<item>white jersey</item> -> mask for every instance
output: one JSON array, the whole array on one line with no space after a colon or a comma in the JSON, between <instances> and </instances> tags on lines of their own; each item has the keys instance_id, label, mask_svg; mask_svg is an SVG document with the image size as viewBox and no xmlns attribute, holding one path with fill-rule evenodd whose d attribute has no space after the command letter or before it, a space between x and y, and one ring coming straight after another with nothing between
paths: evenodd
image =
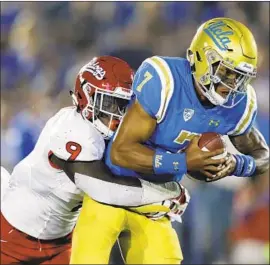
<instances>
[{"instance_id":1,"label":"white jersey","mask_svg":"<svg viewBox=\"0 0 270 265\"><path fill-rule=\"evenodd\" d=\"M62 109L48 121L42 131L35 147L33 151L15 167L10 177L9 185L5 192L2 202L1 209L4 216L10 224L19 230L25 233L36 238L48 240L62 237L72 232L78 217L80 207L83 197L83 193L67 176L64 172L52 166L49 161L48 154L52 151L57 157L67 160L88 161L101 160L105 149L105 143L102 136L89 121L83 119L79 113L77 113L75 106Z\"/></svg>"}]
</instances>

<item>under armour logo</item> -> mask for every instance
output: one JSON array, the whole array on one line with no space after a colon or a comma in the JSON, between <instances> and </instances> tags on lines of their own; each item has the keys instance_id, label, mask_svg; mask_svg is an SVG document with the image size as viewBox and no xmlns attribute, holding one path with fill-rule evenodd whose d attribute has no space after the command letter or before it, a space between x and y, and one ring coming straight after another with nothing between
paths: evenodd
<instances>
[{"instance_id":1,"label":"under armour logo","mask_svg":"<svg viewBox=\"0 0 270 265\"><path fill-rule=\"evenodd\" d=\"M179 162L173 162L174 169L175 171L179 171L179 167L177 166L179 166Z\"/></svg>"},{"instance_id":2,"label":"under armour logo","mask_svg":"<svg viewBox=\"0 0 270 265\"><path fill-rule=\"evenodd\" d=\"M252 161L248 164L247 173L249 174L252 170L253 166L253 162Z\"/></svg>"},{"instance_id":3,"label":"under armour logo","mask_svg":"<svg viewBox=\"0 0 270 265\"><path fill-rule=\"evenodd\" d=\"M218 127L220 123L220 120L215 120L211 119L209 122L209 126L214 125L212 126Z\"/></svg>"}]
</instances>

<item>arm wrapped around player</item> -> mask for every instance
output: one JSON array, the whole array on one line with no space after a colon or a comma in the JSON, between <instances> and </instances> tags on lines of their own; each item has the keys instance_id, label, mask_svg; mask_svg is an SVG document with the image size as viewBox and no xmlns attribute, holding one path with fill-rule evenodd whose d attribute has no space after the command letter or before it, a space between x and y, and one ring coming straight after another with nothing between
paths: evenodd
<instances>
[{"instance_id":1,"label":"arm wrapped around player","mask_svg":"<svg viewBox=\"0 0 270 265\"><path fill-rule=\"evenodd\" d=\"M152 183L142 179L125 177L115 177L101 160L91 161L86 162L80 161L65 161L52 154L50 158L52 162L65 171L67 175L76 186L83 191L90 197L99 202L106 204L121 206L136 206L159 202L179 196L183 193L180 184L174 181L170 181L165 183Z\"/></svg>"},{"instance_id":2,"label":"arm wrapped around player","mask_svg":"<svg viewBox=\"0 0 270 265\"><path fill-rule=\"evenodd\" d=\"M148 218L153 219L151 220L156 220L160 219L164 217L168 217L171 221L175 221L182 222L182 217L190 201L190 195L188 191L185 187L180 184L181 191L180 195L174 198L162 201L163 202L145 205L138 207L129 207L129 210L131 210L140 214L144 215Z\"/></svg>"}]
</instances>

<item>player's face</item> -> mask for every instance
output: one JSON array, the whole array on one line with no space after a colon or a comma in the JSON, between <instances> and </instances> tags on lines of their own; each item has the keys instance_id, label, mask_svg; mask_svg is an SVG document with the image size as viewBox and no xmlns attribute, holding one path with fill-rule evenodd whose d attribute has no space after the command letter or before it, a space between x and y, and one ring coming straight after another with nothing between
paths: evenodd
<instances>
[{"instance_id":1,"label":"player's face","mask_svg":"<svg viewBox=\"0 0 270 265\"><path fill-rule=\"evenodd\" d=\"M221 81L221 82L216 84L216 92L221 96L224 98L226 98L230 92L231 89L234 89L233 90L237 88L237 81L239 77L239 74L236 72L228 68L223 65L221 65L217 68L213 70L215 70L215 75L219 77Z\"/></svg>"},{"instance_id":2,"label":"player's face","mask_svg":"<svg viewBox=\"0 0 270 265\"><path fill-rule=\"evenodd\" d=\"M228 94L229 96L230 90L230 89L222 84L218 84L216 89L216 93L223 97L224 99L227 98Z\"/></svg>"},{"instance_id":3,"label":"player's face","mask_svg":"<svg viewBox=\"0 0 270 265\"><path fill-rule=\"evenodd\" d=\"M98 116L100 117L99 118L105 126L109 127L110 122L110 118L109 115L103 114Z\"/></svg>"},{"instance_id":4,"label":"player's face","mask_svg":"<svg viewBox=\"0 0 270 265\"><path fill-rule=\"evenodd\" d=\"M105 126L107 126L110 130L115 131L117 128L120 122L121 117L122 117L125 112L126 107L129 101L125 99L118 98L107 95L98 95L97 99L97 103L96 105L98 109L99 115L98 113L98 118L103 122Z\"/></svg>"},{"instance_id":5,"label":"player's face","mask_svg":"<svg viewBox=\"0 0 270 265\"><path fill-rule=\"evenodd\" d=\"M120 123L120 119L115 118L111 119L110 115L105 114L101 114L100 116L99 114L99 118L106 127L107 127L112 131L116 131L116 130L118 127Z\"/></svg>"}]
</instances>

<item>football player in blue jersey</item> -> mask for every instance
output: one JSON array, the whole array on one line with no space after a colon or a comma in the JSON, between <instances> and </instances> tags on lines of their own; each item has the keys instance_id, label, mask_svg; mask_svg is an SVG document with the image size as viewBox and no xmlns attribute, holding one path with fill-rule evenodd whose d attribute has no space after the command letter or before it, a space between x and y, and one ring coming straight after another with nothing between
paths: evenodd
<instances>
[{"instance_id":1,"label":"football player in blue jersey","mask_svg":"<svg viewBox=\"0 0 270 265\"><path fill-rule=\"evenodd\" d=\"M215 181L230 175L241 177L251 177L265 172L269 167L269 149L262 135L254 126L257 109L256 94L250 83L256 77L257 61L258 56L256 43L252 34L247 27L237 21L227 18L214 18L201 25L193 39L187 53L187 59L182 58L153 56L144 61L136 73L133 84L133 89L136 96L126 113L114 138L107 149L106 162L111 171L115 174L128 177L143 178L153 181L163 182L169 180L180 181L185 174L195 171L200 172L206 176L207 181ZM179 264L183 258L178 240L170 224L170 220L165 217L155 221L150 220L146 223L134 218L129 220L131 232L120 235L119 240L126 263L149 264ZM206 132L214 132L224 135L228 135L234 145L242 154L232 155L216 160L211 157L222 154L224 150L218 150L211 152L203 152L198 146L199 135ZM77 239L83 234L87 234L87 226L77 229ZM81 219L88 218L82 214Z\"/></svg>"},{"instance_id":2,"label":"football player in blue jersey","mask_svg":"<svg viewBox=\"0 0 270 265\"><path fill-rule=\"evenodd\" d=\"M237 21L225 18L215 18L201 25L192 41L187 53L187 59L180 58L155 56L144 61L135 76L133 86L136 97L134 104L130 107L112 144L108 165L117 172L115 165L141 172L154 175L159 181L159 175L170 174L178 176L178 180L186 173L192 171L201 171L212 181L231 175L246 177L265 172L268 167L269 150L265 141L259 132L253 125L257 111L256 93L249 82L256 77L257 61L257 50L256 43L252 34L244 25ZM204 153L197 145L198 135L205 132L215 132L229 136L232 143L243 155L230 155L222 169L218 165L224 161L218 160L214 162L211 158L214 153Z\"/></svg>"},{"instance_id":3,"label":"football player in blue jersey","mask_svg":"<svg viewBox=\"0 0 270 265\"><path fill-rule=\"evenodd\" d=\"M128 110L114 139L107 157L107 163L113 172L121 175L122 167L127 175L127 169L131 169L130 176L154 177L160 182L165 174L170 174L178 181L187 173L194 171L199 171L207 177L209 181L214 181L227 176L248 177L263 173L269 168L269 149L262 135L254 126L257 110L256 93L250 83L256 76L258 52L255 40L248 28L239 22L228 18L216 18L208 21L200 26L187 52L187 60L183 58L163 57L155 56L144 61L136 73L133 84L133 88L136 98ZM223 135L228 135L232 143L241 154L234 155L229 154L226 160L214 160L210 158L218 153L204 152L198 147L198 135L207 132L216 132ZM142 253L148 254L140 249Z\"/></svg>"}]
</instances>

